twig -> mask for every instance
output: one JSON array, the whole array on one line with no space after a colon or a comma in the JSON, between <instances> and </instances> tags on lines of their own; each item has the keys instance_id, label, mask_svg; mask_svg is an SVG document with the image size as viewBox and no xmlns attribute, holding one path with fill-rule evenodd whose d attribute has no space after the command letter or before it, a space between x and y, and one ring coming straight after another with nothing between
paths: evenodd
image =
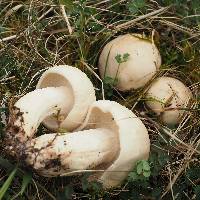
<instances>
[{"instance_id":1,"label":"twig","mask_svg":"<svg viewBox=\"0 0 200 200\"><path fill-rule=\"evenodd\" d=\"M131 26L137 22L142 20L146 18L148 18L152 16L160 14L167 10L169 7L166 7L162 8L158 10L154 11L144 15L138 16L137 18L132 20L116 26L115 29L118 31L122 29L125 29Z\"/></svg>"},{"instance_id":2,"label":"twig","mask_svg":"<svg viewBox=\"0 0 200 200\"><path fill-rule=\"evenodd\" d=\"M171 137L171 138L175 140L186 147L190 150L191 150L199 154L200 154L200 151L196 150L198 149L195 149L191 146L185 143L174 134L173 135L172 131L168 130L167 128L160 125L156 122L147 116L144 117L147 119L159 129L162 129L164 132L166 134Z\"/></svg>"},{"instance_id":3,"label":"twig","mask_svg":"<svg viewBox=\"0 0 200 200\"><path fill-rule=\"evenodd\" d=\"M38 22L39 21L45 17L45 16L55 8L52 7L49 9L43 14L38 18Z\"/></svg>"},{"instance_id":4,"label":"twig","mask_svg":"<svg viewBox=\"0 0 200 200\"><path fill-rule=\"evenodd\" d=\"M63 17L67 24L68 30L70 34L71 35L73 31L72 30L68 17L65 11L65 6L64 5L60 5L61 12Z\"/></svg>"},{"instance_id":5,"label":"twig","mask_svg":"<svg viewBox=\"0 0 200 200\"><path fill-rule=\"evenodd\" d=\"M190 150L192 150L197 153L200 154L200 151L199 151L195 149L191 146L185 143L173 134L172 135L171 131L169 131L165 128L161 129L169 136L173 139L175 140L186 147Z\"/></svg>"},{"instance_id":6,"label":"twig","mask_svg":"<svg viewBox=\"0 0 200 200\"><path fill-rule=\"evenodd\" d=\"M15 78L15 76L10 76L12 77L4 78L1 80L0 79L0 83L10 80Z\"/></svg>"},{"instance_id":7,"label":"twig","mask_svg":"<svg viewBox=\"0 0 200 200\"><path fill-rule=\"evenodd\" d=\"M104 87L102 79L92 70L88 64L82 61L82 63L86 66L88 70L94 74L94 75L101 83L102 96L103 100L105 100Z\"/></svg>"},{"instance_id":8,"label":"twig","mask_svg":"<svg viewBox=\"0 0 200 200\"><path fill-rule=\"evenodd\" d=\"M14 39L18 36L17 35L13 35L13 36L6 37L2 39L0 39L0 43Z\"/></svg>"},{"instance_id":9,"label":"twig","mask_svg":"<svg viewBox=\"0 0 200 200\"><path fill-rule=\"evenodd\" d=\"M179 31L181 31L187 34L192 37L196 37L200 36L200 32L194 33L193 33L194 31L192 29L182 26L166 20L159 20L160 23L165 24L170 27L175 29Z\"/></svg>"},{"instance_id":10,"label":"twig","mask_svg":"<svg viewBox=\"0 0 200 200\"><path fill-rule=\"evenodd\" d=\"M168 169L170 177L170 183L169 184L171 192L172 198L174 200L175 200L174 195L173 189L172 178L172 172L170 167L169 165Z\"/></svg>"},{"instance_id":11,"label":"twig","mask_svg":"<svg viewBox=\"0 0 200 200\"><path fill-rule=\"evenodd\" d=\"M188 150L187 153L187 157L183 163L182 167L178 170L177 174L176 174L168 185L164 193L162 194L161 199L167 194L178 178L182 173L187 165L191 160L190 160L196 149L197 147L198 149L198 147L200 143L200 139L197 143L195 150L194 148L191 153L191 150Z\"/></svg>"}]
</instances>

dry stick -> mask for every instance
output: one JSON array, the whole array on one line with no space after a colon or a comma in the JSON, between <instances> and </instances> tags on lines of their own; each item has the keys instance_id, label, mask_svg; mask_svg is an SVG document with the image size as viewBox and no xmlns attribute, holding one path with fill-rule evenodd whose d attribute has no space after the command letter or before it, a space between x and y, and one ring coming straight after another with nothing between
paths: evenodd
<instances>
[{"instance_id":1,"label":"dry stick","mask_svg":"<svg viewBox=\"0 0 200 200\"><path fill-rule=\"evenodd\" d=\"M156 122L147 116L144 117L153 124L159 129L162 129L164 132L165 133L173 139L175 140L186 147L190 150L191 150L199 154L200 154L200 150L199 152L195 147L195 149L191 146L185 143L181 140L175 135L172 133L171 133L172 131L167 130L167 128L160 125Z\"/></svg>"},{"instance_id":2,"label":"dry stick","mask_svg":"<svg viewBox=\"0 0 200 200\"><path fill-rule=\"evenodd\" d=\"M161 14L169 8L170 7L165 7L163 8L162 8L158 10L154 11L144 15L141 15L135 19L131 20L127 22L116 26L115 29L117 29L117 31L123 29L125 29L131 26L135 23L146 18L148 18L155 15Z\"/></svg>"},{"instance_id":3,"label":"dry stick","mask_svg":"<svg viewBox=\"0 0 200 200\"><path fill-rule=\"evenodd\" d=\"M97 6L108 2L111 0L103 0L105 1L101 1L95 4L93 4L93 6Z\"/></svg>"},{"instance_id":4,"label":"dry stick","mask_svg":"<svg viewBox=\"0 0 200 200\"><path fill-rule=\"evenodd\" d=\"M164 193L162 194L161 199L167 194L178 178L184 170L189 162L190 162L190 160L196 150L197 147L198 149L198 147L200 143L200 139L197 143L195 150L194 148L192 151L192 152L191 151L190 148L187 152L187 159L186 159L184 164L182 166L178 171L178 173L174 176L172 180L168 185ZM190 151L191 153L191 154L190 155Z\"/></svg>"},{"instance_id":5,"label":"dry stick","mask_svg":"<svg viewBox=\"0 0 200 200\"><path fill-rule=\"evenodd\" d=\"M194 30L191 29L180 25L178 25L172 22L165 20L159 20L160 23L165 24L168 26L180 31L181 31L187 34L192 37L196 37L200 36L200 32L194 33L193 34Z\"/></svg>"},{"instance_id":6,"label":"dry stick","mask_svg":"<svg viewBox=\"0 0 200 200\"><path fill-rule=\"evenodd\" d=\"M11 14L12 16L13 12L18 11L22 6L23 8L23 4L19 4L13 7L9 10L7 11L5 15L5 19L7 19Z\"/></svg>"},{"instance_id":7,"label":"dry stick","mask_svg":"<svg viewBox=\"0 0 200 200\"><path fill-rule=\"evenodd\" d=\"M0 39L0 43L8 41L16 38L17 36L18 35L14 35L12 36L6 37L2 39Z\"/></svg>"},{"instance_id":8,"label":"dry stick","mask_svg":"<svg viewBox=\"0 0 200 200\"><path fill-rule=\"evenodd\" d=\"M44 188L46 187L44 187L40 184L37 182L38 183L34 183L43 190L45 190L43 191L49 195L49 198L50 196L53 200L57 200L56 199L47 189ZM38 194L39 196L39 193Z\"/></svg>"},{"instance_id":9,"label":"dry stick","mask_svg":"<svg viewBox=\"0 0 200 200\"><path fill-rule=\"evenodd\" d=\"M65 6L64 5L60 5L61 12L63 17L67 24L68 30L70 34L71 35L73 31L72 30L68 17L65 11Z\"/></svg>"},{"instance_id":10,"label":"dry stick","mask_svg":"<svg viewBox=\"0 0 200 200\"><path fill-rule=\"evenodd\" d=\"M4 78L1 80L0 79L0 83L10 80L15 78L15 76L10 76L12 77Z\"/></svg>"},{"instance_id":11,"label":"dry stick","mask_svg":"<svg viewBox=\"0 0 200 200\"><path fill-rule=\"evenodd\" d=\"M170 183L169 183L172 197L173 200L175 200L174 195L172 181L172 171L169 165L168 169L170 177Z\"/></svg>"},{"instance_id":12,"label":"dry stick","mask_svg":"<svg viewBox=\"0 0 200 200\"><path fill-rule=\"evenodd\" d=\"M88 70L94 74L94 75L101 83L102 96L103 100L105 100L104 87L102 79L93 71L95 70L92 70L90 66L86 63L83 61L81 62L86 66Z\"/></svg>"},{"instance_id":13,"label":"dry stick","mask_svg":"<svg viewBox=\"0 0 200 200\"><path fill-rule=\"evenodd\" d=\"M84 169L86 170L82 169L81 170L77 169L73 169L71 169L75 171L73 171L64 173L60 175L61 177L64 176L70 176L72 174L77 173L92 172L109 172L113 173L113 172L112 170L102 169L103 170L99 169ZM114 172L127 172L131 172L131 169L130 171L120 170L115 170Z\"/></svg>"},{"instance_id":14,"label":"dry stick","mask_svg":"<svg viewBox=\"0 0 200 200\"><path fill-rule=\"evenodd\" d=\"M191 146L185 143L173 134L172 135L171 131L167 130L166 128L162 128L163 131L169 136L173 139L175 140L181 144L187 147L188 149L193 151L199 154L200 154L200 151L199 151L195 149Z\"/></svg>"},{"instance_id":15,"label":"dry stick","mask_svg":"<svg viewBox=\"0 0 200 200\"><path fill-rule=\"evenodd\" d=\"M39 21L42 19L50 12L55 8L52 7L49 9L38 18L38 22Z\"/></svg>"},{"instance_id":16,"label":"dry stick","mask_svg":"<svg viewBox=\"0 0 200 200\"><path fill-rule=\"evenodd\" d=\"M36 183L34 179L32 179L33 182L35 186L38 198L40 199L39 191Z\"/></svg>"},{"instance_id":17,"label":"dry stick","mask_svg":"<svg viewBox=\"0 0 200 200\"><path fill-rule=\"evenodd\" d=\"M190 112L189 114L184 116L181 122L177 128L174 133L174 135L177 135L179 131L181 131L182 130L184 126L190 118L192 114ZM193 103L190 107L191 110L197 108L198 104L197 106L197 102L195 103ZM188 101L187 103L189 103Z\"/></svg>"},{"instance_id":18,"label":"dry stick","mask_svg":"<svg viewBox=\"0 0 200 200\"><path fill-rule=\"evenodd\" d=\"M101 2L91 5L94 6L99 6L100 5L108 2L112 0L105 0L103 1L99 1ZM126 1L127 0L121 0L121 1L114 4L114 5L122 3Z\"/></svg>"}]
</instances>

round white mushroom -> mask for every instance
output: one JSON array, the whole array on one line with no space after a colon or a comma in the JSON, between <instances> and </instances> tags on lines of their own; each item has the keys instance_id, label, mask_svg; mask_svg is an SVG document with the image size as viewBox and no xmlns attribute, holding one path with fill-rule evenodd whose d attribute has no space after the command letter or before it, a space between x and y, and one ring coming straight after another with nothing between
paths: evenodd
<instances>
[{"instance_id":1,"label":"round white mushroom","mask_svg":"<svg viewBox=\"0 0 200 200\"><path fill-rule=\"evenodd\" d=\"M142 36L138 34L128 34L119 36L111 41L106 45L101 53L99 60L99 69L102 80L107 77L111 77L115 82L117 82L116 86L119 90L124 91L132 89L136 89L142 87L155 75L157 70L159 70L161 63L161 57L157 48L152 41L142 38Z\"/></svg>"},{"instance_id":2,"label":"round white mushroom","mask_svg":"<svg viewBox=\"0 0 200 200\"><path fill-rule=\"evenodd\" d=\"M158 115L163 123L167 125L175 125L179 123L183 115L184 114L190 99L192 98L192 93L189 88L185 86L182 82L177 79L170 77L163 77L156 79L152 84L147 92L145 97L147 106L154 112Z\"/></svg>"}]
</instances>

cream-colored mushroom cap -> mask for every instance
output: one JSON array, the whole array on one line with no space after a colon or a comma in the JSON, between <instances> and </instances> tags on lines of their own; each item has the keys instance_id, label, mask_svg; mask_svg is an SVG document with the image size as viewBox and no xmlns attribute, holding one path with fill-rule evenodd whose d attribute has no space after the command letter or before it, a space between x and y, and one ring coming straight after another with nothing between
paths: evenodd
<instances>
[{"instance_id":1,"label":"cream-colored mushroom cap","mask_svg":"<svg viewBox=\"0 0 200 200\"><path fill-rule=\"evenodd\" d=\"M169 77L162 77L155 80L150 87L147 93L145 98L147 99L146 103L148 107L158 115L159 115L162 122L167 125L174 125L180 122L181 119L185 111L183 110L186 108L189 101L192 97L192 93L189 88L185 86L182 82L177 79Z\"/></svg>"},{"instance_id":2,"label":"cream-colored mushroom cap","mask_svg":"<svg viewBox=\"0 0 200 200\"><path fill-rule=\"evenodd\" d=\"M124 91L132 89L136 89L142 87L155 75L156 71L160 68L161 62L161 57L157 48L150 40L144 39L139 34L135 35L129 34L119 36L111 41L104 47L99 59L99 69L102 80L107 76L112 77L114 80L116 76L118 81L116 86L119 90ZM121 55L122 59L124 55L128 53L129 55L127 61L122 63L119 65L116 59L116 55Z\"/></svg>"},{"instance_id":3,"label":"cream-colored mushroom cap","mask_svg":"<svg viewBox=\"0 0 200 200\"><path fill-rule=\"evenodd\" d=\"M142 122L132 111L121 105L113 101L103 100L99 100L101 101L94 102L90 108L85 122L81 128L88 129L93 129L102 128L109 130L114 133L116 138L118 138L118 149L114 151L115 153L115 157L113 161L108 163L102 163L99 168L101 169L105 169L105 171L99 175L99 181L103 183L104 187L114 187L122 183L122 182L127 176L130 170L131 171L138 160L148 159L150 148L150 142L147 129ZM109 149L116 148L116 144L113 144Z\"/></svg>"},{"instance_id":4,"label":"cream-colored mushroom cap","mask_svg":"<svg viewBox=\"0 0 200 200\"><path fill-rule=\"evenodd\" d=\"M46 127L51 130L57 130L58 128L62 129L66 129L66 131L71 131L79 126L83 121L87 113L87 111L91 103L93 103L96 99L95 94L94 87L89 79L86 74L77 68L65 65L56 66L51 68L44 73L40 79L37 85L37 89L40 88L55 87L66 86L66 92L68 96L71 100L71 106L69 106L62 112L58 114L61 119L61 123L59 124L55 116L51 116L45 119L43 122Z\"/></svg>"}]
</instances>

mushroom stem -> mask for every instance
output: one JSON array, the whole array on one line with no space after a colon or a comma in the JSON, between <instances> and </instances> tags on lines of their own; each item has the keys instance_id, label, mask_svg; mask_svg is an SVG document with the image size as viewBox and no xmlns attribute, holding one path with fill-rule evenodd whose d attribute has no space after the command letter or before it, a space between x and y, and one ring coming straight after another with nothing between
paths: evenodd
<instances>
[{"instance_id":1,"label":"mushroom stem","mask_svg":"<svg viewBox=\"0 0 200 200\"><path fill-rule=\"evenodd\" d=\"M14 135L22 142L26 141L29 138L33 136L37 129L39 125L46 117L54 115L59 118L61 116L66 117L67 114L71 109L73 105L73 95L69 92L71 92L70 88L61 86L62 87L49 87L35 90L27 94L18 100L15 105L10 119L10 123L9 127L13 129L9 133ZM59 119L58 122L59 124Z\"/></svg>"},{"instance_id":2,"label":"mushroom stem","mask_svg":"<svg viewBox=\"0 0 200 200\"><path fill-rule=\"evenodd\" d=\"M115 158L119 148L119 143L117 138L113 132L107 129L99 128L95 129L90 129L62 135L54 133L54 134L43 135L33 140L32 140L27 152L27 158L26 162L34 167L41 174L45 176L54 176L59 175L63 173L74 172L78 170L92 169L100 167L104 169Z\"/></svg>"}]
</instances>

